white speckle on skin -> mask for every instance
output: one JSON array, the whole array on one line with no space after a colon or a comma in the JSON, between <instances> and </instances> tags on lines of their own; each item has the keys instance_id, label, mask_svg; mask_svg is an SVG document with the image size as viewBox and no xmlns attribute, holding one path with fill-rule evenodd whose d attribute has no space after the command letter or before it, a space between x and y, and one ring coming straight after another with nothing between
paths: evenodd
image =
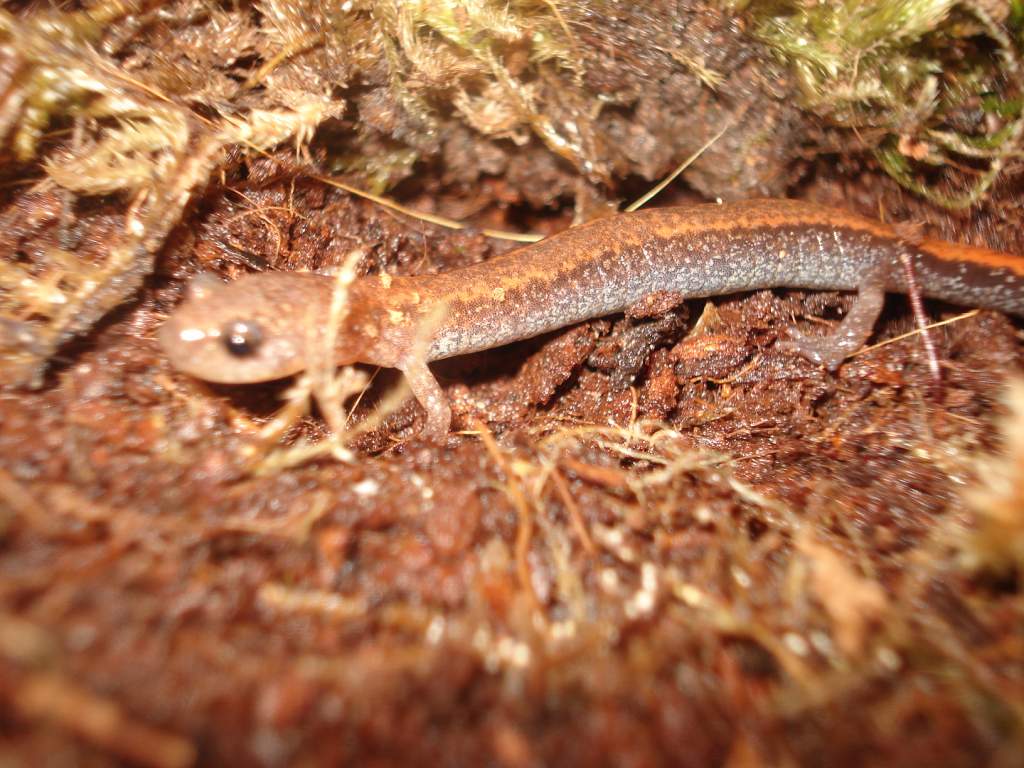
<instances>
[{"instance_id":1,"label":"white speckle on skin","mask_svg":"<svg viewBox=\"0 0 1024 768\"><path fill-rule=\"evenodd\" d=\"M179 333L180 340L184 342L193 342L200 341L207 337L207 333L201 329L195 328L186 328Z\"/></svg>"},{"instance_id":2,"label":"white speckle on skin","mask_svg":"<svg viewBox=\"0 0 1024 768\"><path fill-rule=\"evenodd\" d=\"M381 284L384 289L389 289L392 283L392 278L389 274L385 272L380 272L380 280Z\"/></svg>"}]
</instances>

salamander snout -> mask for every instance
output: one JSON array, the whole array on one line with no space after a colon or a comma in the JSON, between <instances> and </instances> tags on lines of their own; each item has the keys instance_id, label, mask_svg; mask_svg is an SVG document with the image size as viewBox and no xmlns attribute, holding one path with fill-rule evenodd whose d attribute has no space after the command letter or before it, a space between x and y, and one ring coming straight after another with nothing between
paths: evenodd
<instances>
[{"instance_id":1,"label":"salamander snout","mask_svg":"<svg viewBox=\"0 0 1024 768\"><path fill-rule=\"evenodd\" d=\"M226 284L208 275L201 275L193 280L186 293L186 299L169 317L159 332L159 341L175 369L211 382L230 384L262 382L293 375L304 368L309 340L287 303L296 297L278 295L276 286L264 275L254 275Z\"/></svg>"}]
</instances>

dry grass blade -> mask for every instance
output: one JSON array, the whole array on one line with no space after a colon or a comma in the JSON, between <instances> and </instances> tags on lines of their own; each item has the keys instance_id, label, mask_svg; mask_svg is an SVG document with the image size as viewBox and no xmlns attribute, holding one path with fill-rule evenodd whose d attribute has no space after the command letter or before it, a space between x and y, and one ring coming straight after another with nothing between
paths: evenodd
<instances>
[{"instance_id":1,"label":"dry grass blade","mask_svg":"<svg viewBox=\"0 0 1024 768\"><path fill-rule=\"evenodd\" d=\"M473 425L489 455L505 476L505 491L516 510L519 520L515 542L515 560L517 576L522 589L536 615L543 617L543 608L534 589L531 577L528 557L534 528L531 506L522 488L490 431L484 423L478 421Z\"/></svg>"},{"instance_id":2,"label":"dry grass blade","mask_svg":"<svg viewBox=\"0 0 1024 768\"><path fill-rule=\"evenodd\" d=\"M364 255L361 250L351 252L336 274L327 318L309 317L303 325L307 332L306 342L308 367L296 384L286 394L286 406L262 432L257 450L260 452L294 426L309 409L314 399L332 431L327 438L316 443L302 442L261 457L255 467L258 473L267 474L326 456L349 464L357 457L347 445L353 438L377 427L386 416L395 410L407 395L407 387L398 387L387 396L373 415L354 427L350 427L350 414L343 405L354 396L361 397L373 379L363 371L351 366L338 368L335 359L337 336L349 311L349 288L356 277L356 268Z\"/></svg>"}]
</instances>

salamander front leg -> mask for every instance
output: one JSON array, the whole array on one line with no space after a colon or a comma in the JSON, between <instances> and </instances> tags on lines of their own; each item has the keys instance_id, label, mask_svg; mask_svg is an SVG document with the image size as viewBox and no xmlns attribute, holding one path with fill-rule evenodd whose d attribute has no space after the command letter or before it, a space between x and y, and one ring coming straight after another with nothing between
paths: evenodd
<instances>
[{"instance_id":1,"label":"salamander front leg","mask_svg":"<svg viewBox=\"0 0 1024 768\"><path fill-rule=\"evenodd\" d=\"M428 439L441 441L448 435L451 419L451 411L447 398L426 362L421 360L413 360L400 367L414 395L426 412L427 420L421 434Z\"/></svg>"},{"instance_id":2,"label":"salamander front leg","mask_svg":"<svg viewBox=\"0 0 1024 768\"><path fill-rule=\"evenodd\" d=\"M885 293L885 279L883 269L874 269L865 276L858 289L858 297L836 329L826 336L808 336L794 329L789 329L789 340L779 343L780 348L795 352L815 363L822 365L833 371L849 356L863 346L873 329L884 303Z\"/></svg>"}]
</instances>

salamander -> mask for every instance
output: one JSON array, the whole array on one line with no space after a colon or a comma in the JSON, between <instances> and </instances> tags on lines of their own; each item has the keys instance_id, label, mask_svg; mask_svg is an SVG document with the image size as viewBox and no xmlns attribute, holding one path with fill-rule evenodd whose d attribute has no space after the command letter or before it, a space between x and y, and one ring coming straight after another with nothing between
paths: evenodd
<instances>
[{"instance_id":1,"label":"salamander","mask_svg":"<svg viewBox=\"0 0 1024 768\"><path fill-rule=\"evenodd\" d=\"M337 365L359 362L400 369L426 413L425 434L439 438L448 432L452 415L445 395L428 366L429 362L499 346L593 318L624 311L653 293L668 292L682 300L771 288L858 291L858 299L832 335L811 337L792 331L782 345L831 369L866 342L887 292L908 292L906 261L923 296L1024 316L1024 259L988 249L936 240L904 238L886 224L843 211L792 200L769 199L679 208L655 208L598 219L489 260L445 273L414 276L366 275L349 285L348 312L333 337ZM168 318L158 335L172 366L210 382L233 384L267 381L295 374L306 368L307 354L323 336L336 281L332 276L314 273L264 272L246 276L227 284L202 276L193 281L183 303Z\"/></svg>"}]
</instances>

